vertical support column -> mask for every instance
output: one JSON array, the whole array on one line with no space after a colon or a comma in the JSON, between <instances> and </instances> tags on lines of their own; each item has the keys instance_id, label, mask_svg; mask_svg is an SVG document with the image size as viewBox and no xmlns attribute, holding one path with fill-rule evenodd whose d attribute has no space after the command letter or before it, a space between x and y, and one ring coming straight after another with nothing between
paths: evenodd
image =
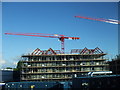
<instances>
[{"instance_id":1,"label":"vertical support column","mask_svg":"<svg viewBox=\"0 0 120 90\"><path fill-rule=\"evenodd\" d=\"M64 55L64 37L62 37L58 39L61 41L61 51Z\"/></svg>"},{"instance_id":2,"label":"vertical support column","mask_svg":"<svg viewBox=\"0 0 120 90\"><path fill-rule=\"evenodd\" d=\"M61 50L64 55L64 41L65 40L61 41Z\"/></svg>"}]
</instances>

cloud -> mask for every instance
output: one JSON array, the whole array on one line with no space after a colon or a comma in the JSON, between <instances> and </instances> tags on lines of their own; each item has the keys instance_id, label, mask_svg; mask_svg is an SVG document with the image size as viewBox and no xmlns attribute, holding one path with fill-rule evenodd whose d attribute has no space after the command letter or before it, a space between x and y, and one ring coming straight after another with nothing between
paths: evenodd
<instances>
[{"instance_id":1,"label":"cloud","mask_svg":"<svg viewBox=\"0 0 120 90\"><path fill-rule=\"evenodd\" d=\"M7 62L4 60L0 60L0 64L5 64Z\"/></svg>"},{"instance_id":2,"label":"cloud","mask_svg":"<svg viewBox=\"0 0 120 90\"><path fill-rule=\"evenodd\" d=\"M3 69L8 67L15 68L17 66L17 62L10 62L6 60L0 60L0 69Z\"/></svg>"},{"instance_id":3,"label":"cloud","mask_svg":"<svg viewBox=\"0 0 120 90\"><path fill-rule=\"evenodd\" d=\"M2 68L2 66L6 64L6 61L2 59L2 54L0 54L0 68Z\"/></svg>"},{"instance_id":4,"label":"cloud","mask_svg":"<svg viewBox=\"0 0 120 90\"><path fill-rule=\"evenodd\" d=\"M14 64L16 66L18 62L13 62L13 66Z\"/></svg>"},{"instance_id":5,"label":"cloud","mask_svg":"<svg viewBox=\"0 0 120 90\"><path fill-rule=\"evenodd\" d=\"M1 52L0 54L0 69L3 69L7 67L15 68L17 64L17 61L11 61L11 62L7 60L3 59Z\"/></svg>"}]
</instances>

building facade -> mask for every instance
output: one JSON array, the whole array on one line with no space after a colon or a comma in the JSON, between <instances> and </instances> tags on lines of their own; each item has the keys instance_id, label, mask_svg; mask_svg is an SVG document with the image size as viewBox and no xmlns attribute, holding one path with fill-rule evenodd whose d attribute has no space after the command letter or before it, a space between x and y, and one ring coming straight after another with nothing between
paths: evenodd
<instances>
[{"instance_id":1,"label":"building facade","mask_svg":"<svg viewBox=\"0 0 120 90\"><path fill-rule=\"evenodd\" d=\"M21 81L71 81L73 77L77 77L83 75L88 75L89 72L104 71L108 71L108 64L106 64L106 60L104 56L107 55L104 52L97 47L98 48L92 49L86 49L88 48L80 49L74 49L68 54L63 54L58 50L54 50L50 48L51 49L45 50L41 50L37 48L38 49L34 50L31 54L24 55L22 56L21 65Z\"/></svg>"},{"instance_id":2,"label":"building facade","mask_svg":"<svg viewBox=\"0 0 120 90\"><path fill-rule=\"evenodd\" d=\"M13 77L13 69L1 69L0 72L0 79L1 77L0 82L0 83L4 82L2 83L6 82L10 82L14 80Z\"/></svg>"},{"instance_id":3,"label":"building facade","mask_svg":"<svg viewBox=\"0 0 120 90\"><path fill-rule=\"evenodd\" d=\"M108 62L109 64L109 70L113 72L113 74L120 74L120 55L118 55L115 59L111 59L113 60Z\"/></svg>"}]
</instances>

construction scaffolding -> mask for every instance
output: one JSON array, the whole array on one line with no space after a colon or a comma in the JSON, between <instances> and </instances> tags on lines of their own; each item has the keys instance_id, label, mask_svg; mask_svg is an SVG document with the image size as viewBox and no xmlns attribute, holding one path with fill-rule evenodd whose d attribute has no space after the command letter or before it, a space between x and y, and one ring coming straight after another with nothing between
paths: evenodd
<instances>
[{"instance_id":1,"label":"construction scaffolding","mask_svg":"<svg viewBox=\"0 0 120 90\"><path fill-rule=\"evenodd\" d=\"M88 48L80 49L74 49L68 54L63 54L59 51L61 50L54 50L50 48L51 49L45 50L41 50L37 48L37 49L32 52L32 53L27 55L23 55L22 58L21 63L22 61L21 75L21 81L71 81L73 77L75 77L83 75L88 75L89 72L104 71L108 71L108 65L104 56L106 55L104 52L97 47L98 48L92 49L86 49Z\"/></svg>"}]
</instances>

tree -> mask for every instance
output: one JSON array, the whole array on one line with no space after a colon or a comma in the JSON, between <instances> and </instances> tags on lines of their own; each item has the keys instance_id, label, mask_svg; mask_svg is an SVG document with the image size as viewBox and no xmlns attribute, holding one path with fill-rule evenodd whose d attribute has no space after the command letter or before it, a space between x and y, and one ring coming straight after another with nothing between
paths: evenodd
<instances>
[{"instance_id":1,"label":"tree","mask_svg":"<svg viewBox=\"0 0 120 90\"><path fill-rule=\"evenodd\" d=\"M14 68L14 71L20 71L20 70L22 66L22 62L20 60L17 64L16 68Z\"/></svg>"},{"instance_id":2,"label":"tree","mask_svg":"<svg viewBox=\"0 0 120 90\"><path fill-rule=\"evenodd\" d=\"M11 67L6 67L6 69L14 69Z\"/></svg>"}]
</instances>

